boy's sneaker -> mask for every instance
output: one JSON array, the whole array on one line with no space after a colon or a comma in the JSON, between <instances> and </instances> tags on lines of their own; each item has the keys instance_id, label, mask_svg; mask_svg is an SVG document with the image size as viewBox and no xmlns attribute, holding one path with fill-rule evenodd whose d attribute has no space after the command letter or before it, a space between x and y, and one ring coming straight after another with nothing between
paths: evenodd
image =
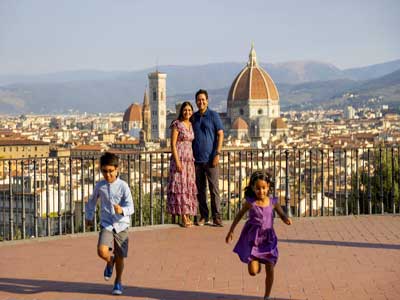
<instances>
[{"instance_id":1,"label":"boy's sneaker","mask_svg":"<svg viewBox=\"0 0 400 300\"><path fill-rule=\"evenodd\" d=\"M121 283L115 283L113 288L112 293L114 295L122 295L123 291L123 289Z\"/></svg>"},{"instance_id":2,"label":"boy's sneaker","mask_svg":"<svg viewBox=\"0 0 400 300\"><path fill-rule=\"evenodd\" d=\"M112 264L110 267L108 263L106 263L106 266L104 270L104 279L107 281L111 279L113 273L114 261L114 257L112 257Z\"/></svg>"}]
</instances>

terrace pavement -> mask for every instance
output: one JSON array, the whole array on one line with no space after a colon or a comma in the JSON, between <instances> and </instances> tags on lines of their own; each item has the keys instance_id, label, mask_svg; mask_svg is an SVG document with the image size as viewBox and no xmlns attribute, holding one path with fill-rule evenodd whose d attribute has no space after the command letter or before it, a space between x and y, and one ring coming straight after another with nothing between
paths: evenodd
<instances>
[{"instance_id":1,"label":"terrace pavement","mask_svg":"<svg viewBox=\"0 0 400 300\"><path fill-rule=\"evenodd\" d=\"M263 299L265 272L253 277L248 275L246 265L240 262L232 250L234 244L227 245L223 240L230 224L226 222L224 228L207 226L184 229L173 224L131 229L129 255L126 263L123 281L124 296L111 296L112 283L104 281L102 275L104 264L96 255L97 233L91 233L18 241L0 242L0 299L124 299L191 300ZM277 265L272 295L276 299L400 299L400 216L366 216L295 218L293 226L288 226L276 219L275 226L279 240L280 257ZM235 242L244 222L242 221L234 236Z\"/></svg>"}]
</instances>

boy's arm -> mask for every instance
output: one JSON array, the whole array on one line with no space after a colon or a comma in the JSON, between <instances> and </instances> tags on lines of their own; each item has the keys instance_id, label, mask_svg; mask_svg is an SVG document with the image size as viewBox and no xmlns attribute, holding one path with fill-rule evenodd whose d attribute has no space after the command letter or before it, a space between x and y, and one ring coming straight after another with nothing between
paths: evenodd
<instances>
[{"instance_id":1,"label":"boy's arm","mask_svg":"<svg viewBox=\"0 0 400 300\"><path fill-rule=\"evenodd\" d=\"M123 187L124 200L119 207L121 208L122 212L119 213L123 215L124 216L128 216L133 214L134 212L134 206L132 197L130 189L128 185L129 184L124 184Z\"/></svg>"},{"instance_id":2,"label":"boy's arm","mask_svg":"<svg viewBox=\"0 0 400 300\"><path fill-rule=\"evenodd\" d=\"M98 198L98 186L96 185L91 196L90 196L88 201L86 204L86 210L85 208L86 214L86 220L93 220L94 216L94 214Z\"/></svg>"},{"instance_id":3,"label":"boy's arm","mask_svg":"<svg viewBox=\"0 0 400 300\"><path fill-rule=\"evenodd\" d=\"M278 214L282 221L288 225L290 225L292 224L292 220L289 218L287 216L283 210L279 203L276 203L274 206L275 210Z\"/></svg>"}]
</instances>

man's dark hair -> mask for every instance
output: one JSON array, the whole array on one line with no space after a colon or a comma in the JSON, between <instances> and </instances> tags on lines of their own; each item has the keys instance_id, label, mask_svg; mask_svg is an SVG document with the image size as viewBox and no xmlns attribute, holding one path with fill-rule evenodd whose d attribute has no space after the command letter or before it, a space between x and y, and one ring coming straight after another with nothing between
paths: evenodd
<instances>
[{"instance_id":1,"label":"man's dark hair","mask_svg":"<svg viewBox=\"0 0 400 300\"><path fill-rule=\"evenodd\" d=\"M108 152L107 152L103 154L100 159L100 165L101 167L107 165L113 166L117 168L119 164L119 160L118 156L112 153Z\"/></svg>"},{"instance_id":2,"label":"man's dark hair","mask_svg":"<svg viewBox=\"0 0 400 300\"><path fill-rule=\"evenodd\" d=\"M208 100L208 93L207 91L203 89L199 89L196 93L195 95L195 99L196 101L199 94L203 94L205 95L207 100Z\"/></svg>"}]
</instances>

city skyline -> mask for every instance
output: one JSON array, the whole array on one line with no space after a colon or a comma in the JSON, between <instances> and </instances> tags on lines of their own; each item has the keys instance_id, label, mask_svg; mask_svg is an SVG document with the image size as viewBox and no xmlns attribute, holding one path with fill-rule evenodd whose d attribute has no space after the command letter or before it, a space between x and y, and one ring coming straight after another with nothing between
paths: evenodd
<instances>
[{"instance_id":1,"label":"city skyline","mask_svg":"<svg viewBox=\"0 0 400 300\"><path fill-rule=\"evenodd\" d=\"M400 3L392 0L378 1L349 1L323 2L308 0L299 5L290 0L278 2L253 1L249 3L221 1L199 3L194 1L148 1L49 1L34 2L2 0L0 4L0 56L1 74L39 74L73 70L93 69L106 71L146 69L159 65L197 65L221 62L244 62L243 53L247 53L250 45L254 41L261 63L272 63L302 60L313 60L330 63L341 69L377 64L400 58L400 39L398 34Z\"/></svg>"}]
</instances>

